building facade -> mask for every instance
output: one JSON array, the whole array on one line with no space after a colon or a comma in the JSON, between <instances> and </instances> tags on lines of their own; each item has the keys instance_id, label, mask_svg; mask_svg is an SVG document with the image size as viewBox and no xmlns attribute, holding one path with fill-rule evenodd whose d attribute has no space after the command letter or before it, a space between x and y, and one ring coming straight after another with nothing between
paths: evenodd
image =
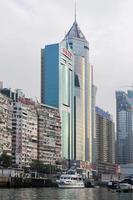
<instances>
[{"instance_id":1,"label":"building facade","mask_svg":"<svg viewBox=\"0 0 133 200\"><path fill-rule=\"evenodd\" d=\"M62 137L61 141L62 145L62 158L65 159L73 159L74 149L73 121L74 110L73 109L74 105L73 92L74 79L73 64L73 54L70 48L65 41L60 42L62 43L50 45L45 46L45 49L42 49L42 54L41 77L41 102L47 105L52 106L59 108L61 117L62 130Z\"/></svg>"},{"instance_id":2,"label":"building facade","mask_svg":"<svg viewBox=\"0 0 133 200\"><path fill-rule=\"evenodd\" d=\"M96 127L96 99L97 87L94 85L92 85L92 163L95 164L96 164L97 160L97 142Z\"/></svg>"},{"instance_id":3,"label":"building facade","mask_svg":"<svg viewBox=\"0 0 133 200\"><path fill-rule=\"evenodd\" d=\"M11 156L11 145L12 129L12 117L11 100L9 98L4 95L0 93L0 155L3 154L3 153L8 155Z\"/></svg>"},{"instance_id":4,"label":"building facade","mask_svg":"<svg viewBox=\"0 0 133 200\"><path fill-rule=\"evenodd\" d=\"M11 156L12 160L12 166L21 168L24 167L30 167L33 161L39 160L44 164L53 164L60 163L61 159L61 120L59 110L58 108L41 104L30 99L25 97L25 95L21 89L17 89L13 91L7 88L3 88L2 82L0 82L0 142L0 155L4 153ZM64 74L63 70L67 70L62 68L62 74ZM61 51L64 51L63 46ZM64 88L61 89L64 90Z\"/></svg>"},{"instance_id":5,"label":"building facade","mask_svg":"<svg viewBox=\"0 0 133 200\"><path fill-rule=\"evenodd\" d=\"M117 91L116 94L116 111L117 129L117 144L116 142L117 150L117 159L116 159L119 164L124 164L133 163L133 91L131 90L127 91L127 93L123 91Z\"/></svg>"},{"instance_id":6,"label":"building facade","mask_svg":"<svg viewBox=\"0 0 133 200\"><path fill-rule=\"evenodd\" d=\"M48 45L42 50L41 75L41 102L51 106L55 106L59 108L61 114L62 132L62 158L74 160L81 160L86 161L93 162L93 135L92 131L95 130L91 127L94 125L92 118L93 118L92 109L92 84L93 80L92 67L89 63L89 44L79 27L75 19L75 21L70 30L66 35L64 39L60 44Z\"/></svg>"},{"instance_id":7,"label":"building facade","mask_svg":"<svg viewBox=\"0 0 133 200\"><path fill-rule=\"evenodd\" d=\"M111 116L108 112L106 112L100 108L98 107L96 107L96 128L97 146L97 163L110 163L114 164L115 162L115 136L114 123Z\"/></svg>"},{"instance_id":8,"label":"building facade","mask_svg":"<svg viewBox=\"0 0 133 200\"><path fill-rule=\"evenodd\" d=\"M75 20L71 28L66 35L65 38L72 50L74 55L74 72L75 74L74 97L74 140L75 144L74 159L86 161L93 162L93 146L92 119L92 84L93 80L92 73L92 67L89 62L89 44L81 30L78 25L76 19Z\"/></svg>"},{"instance_id":9,"label":"building facade","mask_svg":"<svg viewBox=\"0 0 133 200\"><path fill-rule=\"evenodd\" d=\"M37 151L38 129L37 118L37 114L35 106L35 102L30 99L23 97L24 98L19 98L18 100L13 102L13 110L12 129L12 162L13 166L22 167L29 167L33 160L37 160Z\"/></svg>"},{"instance_id":10,"label":"building facade","mask_svg":"<svg viewBox=\"0 0 133 200\"><path fill-rule=\"evenodd\" d=\"M56 161L60 161L61 159L61 121L59 111L57 108L39 104L36 107L37 111L38 121L38 160L42 162L44 164L56 164Z\"/></svg>"}]
</instances>

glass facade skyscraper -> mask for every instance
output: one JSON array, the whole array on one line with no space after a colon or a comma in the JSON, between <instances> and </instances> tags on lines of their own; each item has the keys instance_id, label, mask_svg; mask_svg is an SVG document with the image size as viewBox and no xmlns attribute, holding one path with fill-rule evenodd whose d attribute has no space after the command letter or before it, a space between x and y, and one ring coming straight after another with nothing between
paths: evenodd
<instances>
[{"instance_id":1,"label":"glass facade skyscraper","mask_svg":"<svg viewBox=\"0 0 133 200\"><path fill-rule=\"evenodd\" d=\"M62 42L58 44L48 45L42 50L41 77L41 102L49 105L59 107L61 115L62 129L62 158L80 160L93 162L93 134L92 133L94 129L91 127L94 125L93 116L93 104L92 100L93 96L92 92L93 88L93 80L92 67L89 63L89 44L79 27L75 19L71 28L67 34Z\"/></svg>"},{"instance_id":2,"label":"glass facade skyscraper","mask_svg":"<svg viewBox=\"0 0 133 200\"><path fill-rule=\"evenodd\" d=\"M74 70L73 72L74 64L73 65L74 61L73 53L69 46L67 45L66 41L62 41L61 43L57 44L49 45L45 46L45 49L42 49L41 56L41 90L41 102L46 104L52 106L59 108L61 117L61 123L62 141L61 139L62 147L62 158L67 159L73 159L74 153L73 123L73 119L74 103L73 95L74 75Z\"/></svg>"},{"instance_id":3,"label":"glass facade skyscraper","mask_svg":"<svg viewBox=\"0 0 133 200\"><path fill-rule=\"evenodd\" d=\"M123 91L117 91L116 94L116 110L117 128L117 161L120 165L121 164L133 163L133 91L131 90L127 91L127 93Z\"/></svg>"},{"instance_id":4,"label":"glass facade skyscraper","mask_svg":"<svg viewBox=\"0 0 133 200\"><path fill-rule=\"evenodd\" d=\"M89 44L79 27L76 20L75 20L71 28L67 34L66 35L65 40L67 41L71 48L74 54L74 71L75 75L74 96L74 131L75 153L74 158L77 160L83 160L93 162L92 149L93 151L92 124L92 72L92 68L89 62Z\"/></svg>"}]
</instances>

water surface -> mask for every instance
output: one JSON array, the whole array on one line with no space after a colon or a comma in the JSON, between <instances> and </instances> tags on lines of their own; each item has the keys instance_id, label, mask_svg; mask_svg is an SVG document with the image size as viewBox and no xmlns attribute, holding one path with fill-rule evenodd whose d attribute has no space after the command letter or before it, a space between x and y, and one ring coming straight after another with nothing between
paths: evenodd
<instances>
[{"instance_id":1,"label":"water surface","mask_svg":"<svg viewBox=\"0 0 133 200\"><path fill-rule=\"evenodd\" d=\"M131 193L119 193L108 191L107 189L101 188L96 188L72 189L67 189L49 188L23 188L19 189L0 189L0 200L133 200L133 194Z\"/></svg>"}]
</instances>

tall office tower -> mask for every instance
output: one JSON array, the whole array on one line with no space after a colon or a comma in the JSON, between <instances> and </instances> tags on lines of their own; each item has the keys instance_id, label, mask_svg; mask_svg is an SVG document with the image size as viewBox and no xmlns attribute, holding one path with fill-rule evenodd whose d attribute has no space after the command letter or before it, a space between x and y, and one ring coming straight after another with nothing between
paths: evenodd
<instances>
[{"instance_id":1,"label":"tall office tower","mask_svg":"<svg viewBox=\"0 0 133 200\"><path fill-rule=\"evenodd\" d=\"M18 97L20 98L13 102L13 109L12 134L12 164L15 166L23 167L24 166L29 166L32 162L33 160L37 160L37 142L38 132L37 115L35 107L35 102L30 99L23 97Z\"/></svg>"},{"instance_id":2,"label":"tall office tower","mask_svg":"<svg viewBox=\"0 0 133 200\"><path fill-rule=\"evenodd\" d=\"M116 159L119 164L122 164L133 163L133 92L132 90L128 90L127 93L123 91L117 91L116 94L116 111L117 129L117 159Z\"/></svg>"},{"instance_id":3,"label":"tall office tower","mask_svg":"<svg viewBox=\"0 0 133 200\"><path fill-rule=\"evenodd\" d=\"M80 160L93 162L93 143L93 139L92 128L93 124L92 119L92 84L93 80L92 76L92 67L89 63L89 46L88 42L79 27L75 19L75 21L70 30L66 35L64 39L61 43L52 45L48 45L42 50L41 65L41 102L51 106L55 106L59 108L61 114L62 130L62 158Z\"/></svg>"},{"instance_id":4,"label":"tall office tower","mask_svg":"<svg viewBox=\"0 0 133 200\"><path fill-rule=\"evenodd\" d=\"M48 106L46 105L45 105L40 104L36 105L38 120L38 160L42 162L44 163L42 164L56 164L56 161L60 161L61 159L61 121L59 111L57 108Z\"/></svg>"},{"instance_id":5,"label":"tall office tower","mask_svg":"<svg viewBox=\"0 0 133 200\"><path fill-rule=\"evenodd\" d=\"M12 128L12 117L11 102L9 98L4 95L0 93L0 155L3 154L3 153L11 156L11 144Z\"/></svg>"},{"instance_id":6,"label":"tall office tower","mask_svg":"<svg viewBox=\"0 0 133 200\"><path fill-rule=\"evenodd\" d=\"M92 163L96 163L97 161L97 143L96 128L96 108L95 110L96 106L96 99L97 87L94 85L92 85Z\"/></svg>"},{"instance_id":7,"label":"tall office tower","mask_svg":"<svg viewBox=\"0 0 133 200\"><path fill-rule=\"evenodd\" d=\"M115 137L114 124L112 120L111 115L107 112L98 107L96 107L96 127L97 145L97 160L98 162L102 162L115 163Z\"/></svg>"},{"instance_id":8,"label":"tall office tower","mask_svg":"<svg viewBox=\"0 0 133 200\"><path fill-rule=\"evenodd\" d=\"M77 23L76 18L71 28L67 34L66 33L65 40L67 41L71 48L74 54L74 71L75 75L74 96L74 130L75 154L74 156L76 160L83 160L91 162L93 162L93 144L92 123L92 84L93 80L92 73L92 67L89 63L89 44L84 35L80 29Z\"/></svg>"},{"instance_id":9,"label":"tall office tower","mask_svg":"<svg viewBox=\"0 0 133 200\"><path fill-rule=\"evenodd\" d=\"M61 117L61 122L62 130L61 128L62 136L62 158L67 159L73 159L74 150L73 125L74 118L73 115L73 107L74 102L73 95L74 75L73 68L74 68L73 64L74 60L72 51L66 41L62 41L62 42L58 44L48 45L43 49L42 50L41 54L42 58L41 63L41 102L44 104L55 107L59 108Z\"/></svg>"}]
</instances>

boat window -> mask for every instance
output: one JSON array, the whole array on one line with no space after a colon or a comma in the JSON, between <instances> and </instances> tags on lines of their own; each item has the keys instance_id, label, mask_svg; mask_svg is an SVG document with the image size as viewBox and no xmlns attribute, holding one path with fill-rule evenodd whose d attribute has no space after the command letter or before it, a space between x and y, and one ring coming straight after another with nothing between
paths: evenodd
<instances>
[{"instance_id":1,"label":"boat window","mask_svg":"<svg viewBox=\"0 0 133 200\"><path fill-rule=\"evenodd\" d=\"M132 184L132 180L130 179L123 179L125 180L121 181L121 183L125 183Z\"/></svg>"}]
</instances>

